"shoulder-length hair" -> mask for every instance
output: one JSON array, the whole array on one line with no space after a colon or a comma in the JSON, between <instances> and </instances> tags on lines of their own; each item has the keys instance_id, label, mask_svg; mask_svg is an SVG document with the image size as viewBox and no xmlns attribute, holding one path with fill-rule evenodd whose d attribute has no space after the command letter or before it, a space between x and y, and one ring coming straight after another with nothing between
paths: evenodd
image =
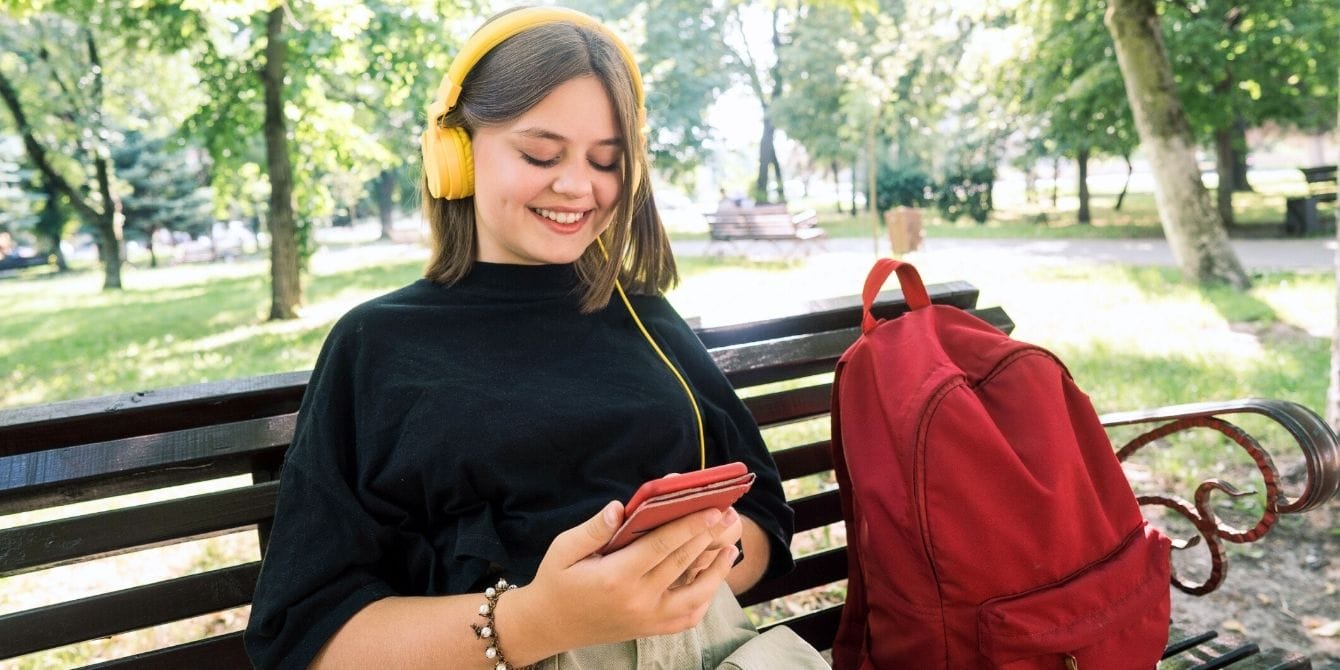
<instances>
[{"instance_id":1,"label":"shoulder-length hair","mask_svg":"<svg viewBox=\"0 0 1340 670\"><path fill-rule=\"evenodd\" d=\"M576 77L592 76L602 83L612 105L620 135L623 139L621 192L609 225L601 236L609 258L594 244L575 263L582 284L581 311L587 314L607 306L617 279L632 293L659 294L675 284L678 275L670 246L651 193L647 152L632 78L621 52L600 30L568 23L547 23L525 30L499 44L477 63L464 79L458 103L444 118L444 125L462 127L473 136L474 129L507 123L527 112L560 85ZM478 254L473 196L455 200L432 198L424 184L424 213L432 232L432 253L424 277L441 284L453 284L469 273Z\"/></svg>"}]
</instances>

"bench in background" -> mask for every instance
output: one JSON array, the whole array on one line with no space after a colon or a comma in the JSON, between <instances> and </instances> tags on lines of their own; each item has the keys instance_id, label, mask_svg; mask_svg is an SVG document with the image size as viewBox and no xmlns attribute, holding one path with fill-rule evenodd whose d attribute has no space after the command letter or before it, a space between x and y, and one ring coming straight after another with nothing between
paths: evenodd
<instances>
[{"instance_id":1,"label":"bench in background","mask_svg":"<svg viewBox=\"0 0 1340 670\"><path fill-rule=\"evenodd\" d=\"M1318 212L1318 202L1337 202L1337 165L1309 168L1298 168L1304 177L1309 193L1306 197L1294 197L1286 199L1285 232L1292 235L1306 235L1320 232L1322 228Z\"/></svg>"},{"instance_id":2,"label":"bench in background","mask_svg":"<svg viewBox=\"0 0 1340 670\"><path fill-rule=\"evenodd\" d=\"M790 244L788 254L799 250L808 251L812 243L822 242L827 232L817 225L817 215L813 209L792 214L785 204L766 204L740 208L726 207L705 215L710 231L709 251L716 242L723 242L734 248L735 242L756 240L767 241L775 245Z\"/></svg>"},{"instance_id":3,"label":"bench in background","mask_svg":"<svg viewBox=\"0 0 1340 670\"><path fill-rule=\"evenodd\" d=\"M44 521L0 524L0 576L17 575L216 535L242 533L264 551L275 503L278 473L309 373L289 373L0 411L0 514L46 510L67 504L231 477L228 488L154 502L137 501L117 508ZM785 577L761 583L741 598L764 625L788 625L821 649L830 647L840 614L846 567L840 506L831 470L827 426L832 370L839 356L859 334L860 302L856 296L814 303L806 313L732 326L697 328L697 332L766 432L797 515L796 570ZM97 595L67 598L0 616L0 660L248 605L259 570L258 556L191 574L164 578ZM1242 412L1263 414L1282 426L1284 436L1303 450L1306 467L1298 499L1271 494L1265 520L1249 533L1253 540L1266 533L1278 514L1299 513L1326 503L1340 486L1340 451L1334 435L1314 413L1290 402L1246 401L1104 417L1108 425L1149 425L1153 436L1206 426L1222 431L1223 417ZM101 668L246 668L240 631L231 630L106 661ZM1274 652L1262 655L1255 644L1212 639L1176 634L1165 668L1183 668L1218 657L1218 668L1242 655L1242 667L1308 668L1306 658ZM976 309L977 289L960 281L928 286L934 302L969 310L1008 332L1013 324L1001 308ZM1200 542L1218 550L1227 541L1242 541L1202 514L1192 523L1203 532ZM1265 453L1230 429L1230 437L1250 447L1273 494L1281 481ZM898 290L882 293L875 314L887 318L906 310ZM1205 584L1185 585L1193 589L1214 588L1223 573L1218 566ZM1140 448L1153 438L1137 437L1122 453Z\"/></svg>"}]
</instances>

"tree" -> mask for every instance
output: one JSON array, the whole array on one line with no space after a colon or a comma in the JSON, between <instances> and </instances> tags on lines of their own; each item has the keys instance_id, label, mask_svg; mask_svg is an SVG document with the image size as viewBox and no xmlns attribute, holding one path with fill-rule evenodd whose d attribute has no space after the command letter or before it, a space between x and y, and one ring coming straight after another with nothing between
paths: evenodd
<instances>
[{"instance_id":1,"label":"tree","mask_svg":"<svg viewBox=\"0 0 1340 670\"><path fill-rule=\"evenodd\" d=\"M145 238L153 267L159 266L155 245L156 233L161 230L186 232L194 236L211 231L212 192L204 185L203 170L196 155L184 148L169 152L169 139L162 137L150 137L139 131L126 132L123 143L114 149L112 155L116 174L129 188L122 200L125 230L137 233Z\"/></svg>"},{"instance_id":2,"label":"tree","mask_svg":"<svg viewBox=\"0 0 1340 670\"><path fill-rule=\"evenodd\" d=\"M1114 42L1129 101L1142 146L1154 169L1156 201L1163 226L1175 259L1184 276L1202 282L1224 282L1242 290L1250 286L1250 282L1228 240L1223 223L1210 201L1195 161L1192 134L1175 88L1171 66L1167 57L1154 0L1110 0L1105 20Z\"/></svg>"},{"instance_id":3,"label":"tree","mask_svg":"<svg viewBox=\"0 0 1340 670\"><path fill-rule=\"evenodd\" d=\"M1077 162L1078 219L1079 224L1091 223L1090 194L1087 177L1089 158L1102 154L1122 156L1128 160L1136 144L1133 123L1126 98L1121 72L1114 56L1111 38L1103 26L1099 8L1081 0L1054 0L1028 6L1019 17L1031 30L1033 36L1024 54L1001 78L1013 82L1021 95L1021 109L1041 127L1039 135L1046 150L1071 157Z\"/></svg>"},{"instance_id":4,"label":"tree","mask_svg":"<svg viewBox=\"0 0 1340 670\"><path fill-rule=\"evenodd\" d=\"M203 3L195 10L206 38L199 40L197 62L209 100L188 120L188 131L208 148L214 167L212 183L221 200L246 203L268 197L265 223L271 235L271 319L293 318L302 299L301 273L311 250L311 230L317 220L331 216L339 204L333 192L352 181L370 182L378 173L417 155L415 126L423 122L423 105L446 64L452 50L442 37L442 22L463 9L440 3L387 0L362 3L274 4L264 13L250 12L250 3ZM253 177L264 173L269 187L257 189ZM237 35L254 35L255 39L239 45Z\"/></svg>"},{"instance_id":5,"label":"tree","mask_svg":"<svg viewBox=\"0 0 1340 670\"><path fill-rule=\"evenodd\" d=\"M1332 74L1340 65L1340 53L1333 40L1340 18L1340 8L1335 3L1293 0L1265 3L1246 3L1239 0L1201 0L1197 2L1164 2L1162 23L1166 40L1175 47L1171 56L1174 75L1195 138L1215 148L1217 172L1224 187L1217 189L1217 206L1225 224L1233 224L1232 191L1250 188L1246 181L1246 147L1244 129L1268 123L1314 131L1329 127L1336 117Z\"/></svg>"},{"instance_id":6,"label":"tree","mask_svg":"<svg viewBox=\"0 0 1340 670\"><path fill-rule=\"evenodd\" d=\"M0 94L31 162L40 173L45 186L64 197L81 217L97 234L106 290L120 289L123 246L119 197L115 194L107 146L111 133L106 124L105 103L105 74L107 67L100 54L99 37L91 23L79 24L54 15L32 15L21 22L0 18L0 31L15 48L0 63ZM28 109L42 109L42 117L30 117ZM28 89L25 95L14 81L22 80Z\"/></svg>"}]
</instances>

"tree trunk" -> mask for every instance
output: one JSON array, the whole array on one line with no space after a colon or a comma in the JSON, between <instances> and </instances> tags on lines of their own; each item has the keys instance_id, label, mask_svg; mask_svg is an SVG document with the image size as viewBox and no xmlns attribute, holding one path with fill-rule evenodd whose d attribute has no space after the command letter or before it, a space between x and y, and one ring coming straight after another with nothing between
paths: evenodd
<instances>
[{"instance_id":1,"label":"tree trunk","mask_svg":"<svg viewBox=\"0 0 1340 670\"><path fill-rule=\"evenodd\" d=\"M1125 198L1128 193L1131 178L1133 171L1133 167L1129 153L1123 155L1127 170L1122 189L1117 198L1114 207L1114 211L1120 211Z\"/></svg>"},{"instance_id":2,"label":"tree trunk","mask_svg":"<svg viewBox=\"0 0 1340 670\"><path fill-rule=\"evenodd\" d=\"M35 227L36 232L48 246L48 255L55 256L57 267L57 272L64 273L69 271L69 267L61 246L66 219L61 206L60 195L51 184L44 179L38 190L45 195L46 203Z\"/></svg>"},{"instance_id":3,"label":"tree trunk","mask_svg":"<svg viewBox=\"0 0 1340 670\"><path fill-rule=\"evenodd\" d=\"M772 40L773 52L776 58L772 68L772 87L770 95L765 99L760 94L760 102L763 113L763 130L760 142L759 164L755 188L755 198L761 202L769 202L769 169L774 167L776 176L779 196L778 201L783 201L782 190L782 178L780 164L777 158L774 143L775 128L770 111L771 103L781 97L782 91L781 68L780 64L781 42L779 28L779 15L781 8L779 4L772 12Z\"/></svg>"},{"instance_id":4,"label":"tree trunk","mask_svg":"<svg viewBox=\"0 0 1340 670\"><path fill-rule=\"evenodd\" d=\"M1167 58L1154 0L1110 0L1104 20L1113 38L1128 97L1144 151L1154 170L1156 200L1161 221L1175 259L1184 277L1201 282L1223 282L1241 290L1250 287L1250 281L1228 240L1223 223L1212 206L1196 165L1190 128L1175 88L1171 66Z\"/></svg>"},{"instance_id":5,"label":"tree trunk","mask_svg":"<svg viewBox=\"0 0 1340 670\"><path fill-rule=\"evenodd\" d=\"M851 183L850 204L851 208L850 213L851 217L856 217L857 213L857 202L856 198L857 192L857 159L853 158L851 169Z\"/></svg>"},{"instance_id":6,"label":"tree trunk","mask_svg":"<svg viewBox=\"0 0 1340 670\"><path fill-rule=\"evenodd\" d=\"M393 170L383 170L377 178L376 189L376 196L381 232L380 240L390 240L393 227L395 178Z\"/></svg>"},{"instance_id":7,"label":"tree trunk","mask_svg":"<svg viewBox=\"0 0 1340 670\"><path fill-rule=\"evenodd\" d=\"M1090 206L1090 193L1087 181L1087 171L1091 150L1087 146L1078 150L1077 158L1078 190L1079 205L1077 217L1078 224L1087 225L1091 223Z\"/></svg>"},{"instance_id":8,"label":"tree trunk","mask_svg":"<svg viewBox=\"0 0 1340 670\"><path fill-rule=\"evenodd\" d=\"M1233 132L1231 128L1215 128L1214 137L1216 156L1216 171L1218 182L1216 189L1217 208L1220 217L1226 227L1231 227L1234 223L1234 219L1232 203L1232 195L1235 189L1234 185L1236 156L1233 147Z\"/></svg>"},{"instance_id":9,"label":"tree trunk","mask_svg":"<svg viewBox=\"0 0 1340 670\"><path fill-rule=\"evenodd\" d=\"M271 320L296 318L301 296L299 253L292 199L292 170L288 150L286 121L283 113L286 39L283 34L284 9L282 5L271 10L268 15L265 63L261 75L263 81L265 110L264 129L268 173L271 189L267 222L271 238L271 264L272 302L269 316Z\"/></svg>"},{"instance_id":10,"label":"tree trunk","mask_svg":"<svg viewBox=\"0 0 1340 670\"><path fill-rule=\"evenodd\" d=\"M1239 115L1233 126L1233 192L1250 192L1254 191L1248 179L1248 169L1247 158L1249 149L1246 140L1246 121Z\"/></svg>"},{"instance_id":11,"label":"tree trunk","mask_svg":"<svg viewBox=\"0 0 1340 670\"><path fill-rule=\"evenodd\" d=\"M1060 156L1053 156L1052 167L1052 178L1051 207L1054 212L1058 207L1059 173Z\"/></svg>"},{"instance_id":12,"label":"tree trunk","mask_svg":"<svg viewBox=\"0 0 1340 670\"><path fill-rule=\"evenodd\" d=\"M1330 374L1325 413L1327 421L1333 430L1340 431L1340 247L1337 247L1335 258L1336 274L1336 294L1335 305L1336 323L1332 339ZM1337 242L1340 242L1340 207L1335 208ZM1340 112L1338 112L1337 123L1340 128Z\"/></svg>"}]
</instances>

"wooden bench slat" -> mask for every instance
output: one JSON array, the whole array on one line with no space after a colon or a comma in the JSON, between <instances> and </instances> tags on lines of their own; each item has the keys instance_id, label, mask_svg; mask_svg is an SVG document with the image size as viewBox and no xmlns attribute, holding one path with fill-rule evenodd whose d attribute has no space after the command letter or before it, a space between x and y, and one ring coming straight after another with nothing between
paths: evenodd
<instances>
[{"instance_id":1,"label":"wooden bench slat","mask_svg":"<svg viewBox=\"0 0 1340 670\"><path fill-rule=\"evenodd\" d=\"M832 372L839 358L860 336L859 326L817 333L791 336L763 342L722 347L710 350L714 360L735 388L741 388ZM998 308L967 311L1005 332L1012 330L1014 323Z\"/></svg>"},{"instance_id":2,"label":"wooden bench slat","mask_svg":"<svg viewBox=\"0 0 1340 670\"><path fill-rule=\"evenodd\" d=\"M252 667L250 660L246 655L242 632L238 631L183 644L125 657L86 667L86 670L181 670L187 668L191 670L233 670Z\"/></svg>"},{"instance_id":3,"label":"wooden bench slat","mask_svg":"<svg viewBox=\"0 0 1340 670\"><path fill-rule=\"evenodd\" d=\"M808 302L803 315L793 315L753 321L748 323L706 327L697 329L697 334L706 347L710 349L739 344L855 327L861 323L862 305L860 296L844 296ZM968 309L975 307L979 292L977 288L967 282L954 281L932 284L926 287L932 302ZM900 289L889 289L878 294L873 313L880 318L889 318L907 312Z\"/></svg>"},{"instance_id":4,"label":"wooden bench slat","mask_svg":"<svg viewBox=\"0 0 1340 670\"><path fill-rule=\"evenodd\" d=\"M210 461L234 461L233 473L249 471L246 459L265 450L286 446L291 438L296 420L295 413L264 418L119 439L9 456L0 458L0 513L10 513L93 498L90 487L109 482L125 482L149 471L172 474L183 483L203 479L201 472L208 472L210 477L219 476L217 469L209 470ZM131 482L116 490L123 492L137 489ZM163 485L160 477L151 487Z\"/></svg>"},{"instance_id":5,"label":"wooden bench slat","mask_svg":"<svg viewBox=\"0 0 1340 670\"><path fill-rule=\"evenodd\" d=\"M833 466L829 439L771 452L778 467L780 478L784 481L820 473L831 470Z\"/></svg>"},{"instance_id":6,"label":"wooden bench slat","mask_svg":"<svg viewBox=\"0 0 1340 670\"><path fill-rule=\"evenodd\" d=\"M745 405L752 412L756 422L762 427L784 424L828 414L831 404L831 382L744 398Z\"/></svg>"},{"instance_id":7,"label":"wooden bench slat","mask_svg":"<svg viewBox=\"0 0 1340 670\"><path fill-rule=\"evenodd\" d=\"M186 386L73 400L0 411L0 457L8 455L142 435L146 426L152 426L157 433L297 412L310 370L204 383Z\"/></svg>"},{"instance_id":8,"label":"wooden bench slat","mask_svg":"<svg viewBox=\"0 0 1340 670\"><path fill-rule=\"evenodd\" d=\"M95 596L0 616L0 658L6 658L227 609L247 604L251 601L260 567L258 561Z\"/></svg>"},{"instance_id":9,"label":"wooden bench slat","mask_svg":"<svg viewBox=\"0 0 1340 670\"><path fill-rule=\"evenodd\" d=\"M136 550L208 537L254 525L273 517L279 482L267 482L261 484L30 525L0 530L0 578L74 562L89 560Z\"/></svg>"},{"instance_id":10,"label":"wooden bench slat","mask_svg":"<svg viewBox=\"0 0 1340 670\"><path fill-rule=\"evenodd\" d=\"M742 606L749 606L807 589L822 586L846 579L847 575L847 551L845 546L825 550L797 558L794 572L782 578L762 582L739 596Z\"/></svg>"},{"instance_id":11,"label":"wooden bench slat","mask_svg":"<svg viewBox=\"0 0 1340 670\"><path fill-rule=\"evenodd\" d=\"M842 521L842 513L840 496L836 488L794 500L788 501L795 513L794 521L796 533L818 528Z\"/></svg>"}]
</instances>

